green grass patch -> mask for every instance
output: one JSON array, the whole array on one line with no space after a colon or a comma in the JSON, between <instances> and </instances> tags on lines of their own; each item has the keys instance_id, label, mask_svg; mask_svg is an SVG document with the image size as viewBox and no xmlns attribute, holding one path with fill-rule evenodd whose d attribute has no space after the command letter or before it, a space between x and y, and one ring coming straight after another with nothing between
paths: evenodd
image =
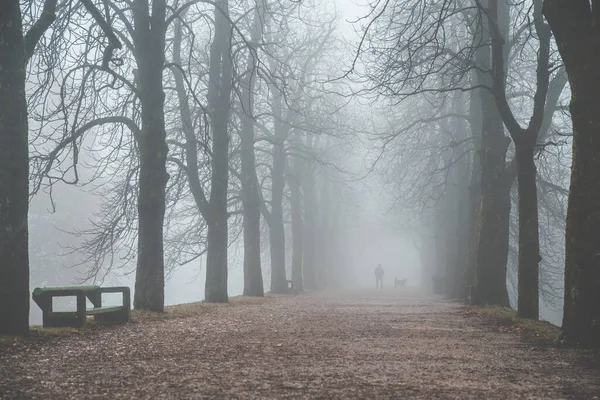
<instances>
[{"instance_id":1,"label":"green grass patch","mask_svg":"<svg viewBox=\"0 0 600 400\"><path fill-rule=\"evenodd\" d=\"M474 314L490 321L499 327L500 331L507 332L512 332L524 335L527 338L539 344L550 345L554 345L558 343L558 339L560 332L560 328L545 321L517 318L515 310L509 308L494 306L485 306L481 307L467 307L466 314Z\"/></svg>"}]
</instances>

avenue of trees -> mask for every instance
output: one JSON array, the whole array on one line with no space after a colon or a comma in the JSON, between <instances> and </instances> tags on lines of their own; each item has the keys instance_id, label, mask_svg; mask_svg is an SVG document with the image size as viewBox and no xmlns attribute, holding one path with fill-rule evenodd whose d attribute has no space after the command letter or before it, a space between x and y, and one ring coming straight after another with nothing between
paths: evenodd
<instances>
[{"instance_id":1,"label":"avenue of trees","mask_svg":"<svg viewBox=\"0 0 600 400\"><path fill-rule=\"evenodd\" d=\"M65 183L90 188L101 199L98 212L89 216L92 226L77 234L83 239L74 251L89 280L102 279L118 269L135 275L134 308L163 312L165 276L184 263L206 261L205 299L209 302L228 302L228 247L234 240L244 241L244 295L263 296L269 284L271 293L287 293L290 279L298 291L338 285L341 243L333 238L343 224L344 172L340 158L354 136L351 113L342 110L346 102L341 85L328 82L339 51L335 9L319 2L251 1L176 1L53 0L20 2L11 0L0 20L0 59L2 167L0 302L0 333L23 334L29 330L29 294L28 227L35 230L37 223L28 223L28 199L33 196L52 196L52 186ZM43 250L33 249L36 261Z\"/></svg>"},{"instance_id":2,"label":"avenue of trees","mask_svg":"<svg viewBox=\"0 0 600 400\"><path fill-rule=\"evenodd\" d=\"M51 196L54 185L69 184L90 189L101 201L87 228L75 253L89 280L102 279L118 269L135 275L134 307L162 313L165 303L165 276L188 262L204 263L206 302L227 302L230 244L243 241L244 294L287 293L289 280L298 291L340 286L347 267L341 233L351 221L352 182L356 169L347 156L365 135L377 156L371 168L384 178L402 228L420 250L424 284L437 293L479 305L515 306L518 317L539 319L540 301L555 305L564 300L561 341L570 345L600 346L600 135L600 78L600 2L584 0L372 0L365 16L355 22L359 41L349 44L339 36L336 7L326 0L4 0L0 14L0 334L25 334L29 331L30 253L36 260L45 257L40 249L29 249L29 232L36 236L36 220L28 220L28 203L37 196Z\"/></svg>"},{"instance_id":3,"label":"avenue of trees","mask_svg":"<svg viewBox=\"0 0 600 400\"><path fill-rule=\"evenodd\" d=\"M479 0L441 1L437 0L373 1L354 65L366 64L366 68L356 68L348 74L365 83L372 98L389 106L388 126L381 126L379 136L381 146L380 169L388 181L407 232L415 237L422 254L423 279L435 292L456 298L466 298L470 303L509 306L512 298L519 317L538 319L541 300L556 305L558 290L564 290L564 312L561 341L590 347L600 344L599 270L597 264L596 220L600 199L596 192L596 100L593 94L597 80L593 51L598 39L597 21L600 4L586 1L536 0L515 3L502 0ZM559 280L564 268L564 286ZM573 164L568 187L570 160Z\"/></svg>"}]
</instances>

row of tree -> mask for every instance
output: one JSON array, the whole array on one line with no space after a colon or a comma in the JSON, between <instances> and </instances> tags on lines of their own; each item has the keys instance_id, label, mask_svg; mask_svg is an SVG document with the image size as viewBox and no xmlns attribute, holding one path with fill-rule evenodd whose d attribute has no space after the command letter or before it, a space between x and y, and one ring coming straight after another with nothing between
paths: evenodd
<instances>
[{"instance_id":1,"label":"row of tree","mask_svg":"<svg viewBox=\"0 0 600 400\"><path fill-rule=\"evenodd\" d=\"M518 317L538 319L540 298L551 301L562 271L557 263L564 264L564 313L561 338L568 343L597 347L600 343L600 271L598 267L597 215L600 205L598 193L598 107L594 95L598 78L594 49L600 37L597 26L600 4L594 1L533 0L516 4L503 0L419 1L373 2L372 19L366 29L358 53L367 66L359 76L370 84L370 92L391 102L393 110L401 110L402 119L395 118L391 129L382 129L384 170L395 194L410 211L415 232L419 237L425 281L439 292L455 298L468 297L473 304L510 305L508 284L516 283L514 294ZM569 191L563 188L568 184L568 165L573 157ZM516 268L516 276L509 275L511 263ZM572 156L564 145L572 143ZM559 254L566 245L566 258ZM570 90L571 106L566 106ZM415 209L421 217L414 219Z\"/></svg>"},{"instance_id":2,"label":"row of tree","mask_svg":"<svg viewBox=\"0 0 600 400\"><path fill-rule=\"evenodd\" d=\"M337 284L341 262L335 232L343 226L344 174L338 162L351 143L340 139L341 132L353 133L351 114L341 111L345 104L338 84L328 83L330 67L336 62L335 14L322 4L263 0L235 3L228 0L204 1L154 0L115 1L109 0L53 0L21 2L10 0L0 19L0 194L0 333L27 333L29 313L28 198L60 182L92 186L92 192L103 196L100 211L91 218L91 228L83 231L78 263L87 267L87 279L101 279L114 270L135 264L134 308L163 312L165 275L178 266L199 259L206 259L205 301L228 302L228 246L241 235L244 246L244 295L263 296L264 249L269 248L271 292L287 293L289 279L298 291Z\"/></svg>"}]
</instances>

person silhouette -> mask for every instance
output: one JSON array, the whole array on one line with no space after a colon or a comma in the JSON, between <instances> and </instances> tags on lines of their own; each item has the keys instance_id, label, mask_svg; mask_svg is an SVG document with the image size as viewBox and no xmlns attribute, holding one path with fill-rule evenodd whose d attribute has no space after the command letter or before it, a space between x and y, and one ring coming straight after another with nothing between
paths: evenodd
<instances>
[{"instance_id":1,"label":"person silhouette","mask_svg":"<svg viewBox=\"0 0 600 400\"><path fill-rule=\"evenodd\" d=\"M379 265L375 268L376 284L376 288L383 288L383 281L384 271L380 263Z\"/></svg>"}]
</instances>

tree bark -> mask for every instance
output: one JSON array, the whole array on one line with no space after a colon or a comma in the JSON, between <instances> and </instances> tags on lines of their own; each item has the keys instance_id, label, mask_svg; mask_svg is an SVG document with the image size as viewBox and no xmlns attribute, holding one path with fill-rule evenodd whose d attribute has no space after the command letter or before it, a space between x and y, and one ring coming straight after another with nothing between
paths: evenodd
<instances>
[{"instance_id":1,"label":"tree bark","mask_svg":"<svg viewBox=\"0 0 600 400\"><path fill-rule=\"evenodd\" d=\"M487 90L480 90L478 94L481 103L482 131L480 146L481 178L481 199L479 229L475 273L476 288L472 302L476 304L486 304L504 306L510 306L506 284L506 277L508 254L509 219L511 206L510 199L510 187L505 169L506 159L506 154L510 140L504 133L503 123L498 111L494 96ZM491 73L483 72L491 69L491 54L489 45L481 45L477 50L476 58L479 68L476 75L478 84L491 88L493 84ZM483 29L478 29L479 33L478 43L489 43L490 35L490 27L486 17L482 23Z\"/></svg>"},{"instance_id":2,"label":"tree bark","mask_svg":"<svg viewBox=\"0 0 600 400\"><path fill-rule=\"evenodd\" d=\"M507 58L504 44L505 40L499 29L492 29L493 92L501 116L516 146L516 165L519 188L519 248L518 271L518 316L537 320L539 313L539 263L541 259L539 253L539 245L536 172L534 157L534 149L539 133L543 126L547 95L550 82L549 62L551 31L542 19L542 0L534 0L533 19L536 33L539 38L539 47L537 55L536 88L534 97L533 112L528 127L523 129L514 116L507 99L505 85ZM498 0L491 0L487 15L494 25L499 19L498 15L508 15L508 5L503 2L500 8Z\"/></svg>"},{"instance_id":3,"label":"tree bark","mask_svg":"<svg viewBox=\"0 0 600 400\"><path fill-rule=\"evenodd\" d=\"M271 292L276 293L287 293L287 286L285 264L285 231L283 219L283 191L285 184L284 174L285 166L285 155L284 144L281 140L277 139L273 147L272 189L271 207L270 234L271 274Z\"/></svg>"},{"instance_id":4,"label":"tree bark","mask_svg":"<svg viewBox=\"0 0 600 400\"><path fill-rule=\"evenodd\" d=\"M207 272L205 286L205 302L228 302L227 278L228 274L228 223L227 198L229 174L229 137L228 126L231 102L232 80L231 40L230 25L228 18L228 0L219 0L215 9L215 32L210 54L208 102L213 134L212 143L212 166L209 217L207 221Z\"/></svg>"},{"instance_id":5,"label":"tree bark","mask_svg":"<svg viewBox=\"0 0 600 400\"><path fill-rule=\"evenodd\" d=\"M481 188L482 186L480 225L477 254L475 295L473 300L474 304L486 304L506 307L510 306L506 284L506 277L508 254L509 220L511 205L509 180L505 170L505 157L509 139L503 135L485 133L482 139L483 151Z\"/></svg>"},{"instance_id":6,"label":"tree bark","mask_svg":"<svg viewBox=\"0 0 600 400\"><path fill-rule=\"evenodd\" d=\"M600 91L600 57L597 51L600 45L598 2L593 2L593 8L585 1L545 0L543 10L553 32L568 75L572 94L570 108L573 127L573 159L566 225L566 249L564 311L562 329L562 340L569 344L576 344L587 347L600 347L600 270L598 266L600 250L600 184L600 101L598 95Z\"/></svg>"},{"instance_id":7,"label":"tree bark","mask_svg":"<svg viewBox=\"0 0 600 400\"><path fill-rule=\"evenodd\" d=\"M463 155L461 160L457 161L455 168L456 200L455 204L457 217L456 220L457 224L454 226L456 238L453 265L453 285L449 293L451 298L458 299L462 298L466 286L467 266L468 261L469 219L469 157ZM461 130L457 132L466 132L466 127L461 124L456 127ZM468 149L464 145L460 151L465 152Z\"/></svg>"},{"instance_id":8,"label":"tree bark","mask_svg":"<svg viewBox=\"0 0 600 400\"><path fill-rule=\"evenodd\" d=\"M302 195L301 191L302 169L302 161L298 158L293 158L291 164L292 164L290 177L288 179L288 184L290 188L291 221L292 225L292 280L294 289L300 292L304 291L303 284L303 240L304 226L302 214Z\"/></svg>"},{"instance_id":9,"label":"tree bark","mask_svg":"<svg viewBox=\"0 0 600 400\"><path fill-rule=\"evenodd\" d=\"M152 15L150 15L148 1L139 0L134 8L136 61L139 73L139 86L142 114L142 129L138 141L140 156L140 170L138 204L139 221L138 234L138 258L136 272L134 307L138 309L145 309L161 313L164 308L164 268L163 245L163 227L165 211L165 193L168 176L166 169L167 148L164 115L164 96L162 81L166 27L166 1L154 1L152 7Z\"/></svg>"},{"instance_id":10,"label":"tree bark","mask_svg":"<svg viewBox=\"0 0 600 400\"><path fill-rule=\"evenodd\" d=\"M317 287L325 288L331 286L331 271L330 258L332 241L331 240L331 224L330 187L327 176L321 174L323 182L322 183L320 192L319 205L320 225L318 229L318 267L317 274L318 278Z\"/></svg>"},{"instance_id":11,"label":"tree bark","mask_svg":"<svg viewBox=\"0 0 600 400\"><path fill-rule=\"evenodd\" d=\"M472 93L469 108L470 128L471 134L474 138L473 143L474 151L471 164L470 177L470 181L468 191L469 212L468 219L468 232L466 271L465 281L467 286L471 287L476 284L476 272L477 254L480 224L481 195L481 157L482 147L481 142L482 114L480 92L484 89L478 89ZM477 85L477 75L473 74L474 85Z\"/></svg>"},{"instance_id":12,"label":"tree bark","mask_svg":"<svg viewBox=\"0 0 600 400\"><path fill-rule=\"evenodd\" d=\"M285 141L287 135L288 129L283 123L283 95L278 91L276 87L272 86L275 98L273 100L274 130L275 135L272 152L273 159L273 163L271 171L271 189L272 194L271 199L271 211L269 221L271 252L271 292L276 293L287 293L287 282L285 264L285 230L283 220L283 191L285 187L285 168L286 164Z\"/></svg>"},{"instance_id":13,"label":"tree bark","mask_svg":"<svg viewBox=\"0 0 600 400\"><path fill-rule=\"evenodd\" d=\"M566 255L564 311L562 330L563 338L566 342L585 346L600 347L600 268L598 267L600 259L600 246L597 241L600 236L600 164L600 139L599 135L600 125L600 102L597 98L600 88L591 86L590 90L586 92L572 87L573 93L570 108L573 121L573 161L566 222ZM596 66L600 69L600 62L596 62Z\"/></svg>"},{"instance_id":14,"label":"tree bark","mask_svg":"<svg viewBox=\"0 0 600 400\"><path fill-rule=\"evenodd\" d=\"M29 329L29 279L28 234L29 166L27 106L25 92L25 50L22 33L22 22L19 1L9 0L3 3L0 15L0 261L0 334L27 334Z\"/></svg>"},{"instance_id":15,"label":"tree bark","mask_svg":"<svg viewBox=\"0 0 600 400\"><path fill-rule=\"evenodd\" d=\"M317 202L313 166L307 166L305 172L305 176L303 180L304 198L304 218L305 222L304 241L303 270L304 286L307 290L317 290L316 261L316 247L317 225Z\"/></svg>"},{"instance_id":16,"label":"tree bark","mask_svg":"<svg viewBox=\"0 0 600 400\"><path fill-rule=\"evenodd\" d=\"M254 103L254 93L256 85L257 67L258 62L255 47L249 50L246 74L242 83L242 100L244 109L241 118L242 122L241 131L241 172L243 220L244 254L244 295L263 297L264 292L261 265L260 230L261 201L259 184L256 172L256 167L254 143L254 121L253 117ZM251 36L251 43L257 43L262 39L263 7L261 3L256 7Z\"/></svg>"},{"instance_id":17,"label":"tree bark","mask_svg":"<svg viewBox=\"0 0 600 400\"><path fill-rule=\"evenodd\" d=\"M432 229L429 227L432 225L426 224L421 230L419 234L419 253L421 268L421 274L422 286L428 290L426 291L432 291L435 293L437 290L437 285L433 284L437 264L435 246L435 236ZM426 209L426 221L433 225L433 210L429 209Z\"/></svg>"},{"instance_id":18,"label":"tree bark","mask_svg":"<svg viewBox=\"0 0 600 400\"><path fill-rule=\"evenodd\" d=\"M541 260L539 246L538 209L536 175L536 168L534 160L535 135L532 140L520 140L516 142L517 171L519 203L519 241L518 296L518 308L517 317L537 319L539 312L539 296L538 292L539 278L539 264Z\"/></svg>"}]
</instances>

